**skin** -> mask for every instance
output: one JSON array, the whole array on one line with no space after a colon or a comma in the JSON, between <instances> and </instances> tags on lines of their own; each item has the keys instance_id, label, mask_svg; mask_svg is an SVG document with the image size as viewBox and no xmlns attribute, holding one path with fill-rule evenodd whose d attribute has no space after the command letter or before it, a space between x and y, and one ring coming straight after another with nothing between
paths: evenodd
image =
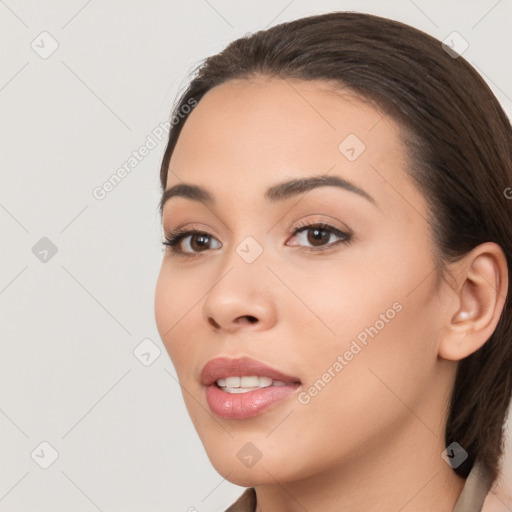
<instances>
[{"instance_id":1,"label":"skin","mask_svg":"<svg viewBox=\"0 0 512 512\"><path fill-rule=\"evenodd\" d=\"M171 159L167 187L184 182L203 186L216 198L213 206L180 197L167 201L162 219L165 236L173 229L192 226L213 235L206 251L186 238L180 248L200 255L189 259L166 250L156 288L155 309L157 327L177 373L188 412L215 469L235 485L256 487L258 511L340 511L362 512L398 510L402 512L451 511L465 483L442 458L447 405L458 361L480 348L494 331L504 304L508 280L505 257L497 244L484 243L449 268L451 279L435 281L434 247L427 219L427 202L407 174L407 157L397 124L363 99L318 81L295 81L261 77L250 81L229 81L210 90L193 110L183 129ZM227 421L211 414L198 376L208 360L221 357L251 357L301 380L299 391L253 418ZM283 180L325 174L346 178L375 198L375 204L352 192L331 186L321 187L273 204L264 198L265 189ZM299 392L309 389L366 328L372 326L397 300L402 308L307 405L296 400ZM337 235L326 236L323 253L307 251L314 243L311 230L291 236L298 223L324 222L352 234L351 244L338 243ZM355 161L349 161L337 147L350 134L355 134L367 147ZM254 238L264 251L253 263L246 263L235 250L248 235ZM261 451L261 459L250 468L241 463L236 453L249 441Z\"/></svg>"}]
</instances>

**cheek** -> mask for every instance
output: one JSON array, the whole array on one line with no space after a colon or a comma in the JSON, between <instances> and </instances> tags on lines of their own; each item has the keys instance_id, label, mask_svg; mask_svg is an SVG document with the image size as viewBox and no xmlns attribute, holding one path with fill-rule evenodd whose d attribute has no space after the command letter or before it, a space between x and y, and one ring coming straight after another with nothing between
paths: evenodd
<instances>
[{"instance_id":1,"label":"cheek","mask_svg":"<svg viewBox=\"0 0 512 512\"><path fill-rule=\"evenodd\" d=\"M183 330L187 323L187 315L194 315L193 308L198 298L194 299L195 295L190 280L186 281L179 277L179 273L173 271L164 259L156 285L155 294L155 320L160 337L175 367L179 368L182 364L181 360L187 352L179 348L191 347L192 343L188 342Z\"/></svg>"},{"instance_id":2,"label":"cheek","mask_svg":"<svg viewBox=\"0 0 512 512\"><path fill-rule=\"evenodd\" d=\"M314 296L306 284L296 290L323 321L316 320L309 332L301 328L300 356L305 373L304 386L306 393L303 397L312 416L328 414L350 424L368 424L368 414L378 422L389 412L400 409L400 402L395 396L401 396L408 404L419 400L434 370L437 358L436 346L437 328L434 315L438 302L429 272L431 268L425 256L401 253L401 265L396 265L398 254L380 252L381 258L359 258L348 265L350 272L332 269L328 278L309 274L322 292Z\"/></svg>"},{"instance_id":3,"label":"cheek","mask_svg":"<svg viewBox=\"0 0 512 512\"><path fill-rule=\"evenodd\" d=\"M300 404L295 410L295 424L284 425L280 433L284 442L287 436L292 436L295 428L301 428L307 444L316 445L318 450L317 456L334 462L360 450L368 448L392 435L411 417L410 409L419 410L429 384L436 358L430 344L418 332L416 320L421 311L405 301L402 308L383 328L379 322L375 329L361 330L365 335L365 343L359 341L364 337L351 336L334 344L319 346L308 357L308 374ZM368 328L376 326L374 321Z\"/></svg>"},{"instance_id":4,"label":"cheek","mask_svg":"<svg viewBox=\"0 0 512 512\"><path fill-rule=\"evenodd\" d=\"M156 285L155 294L155 320L160 337L165 345L168 334L172 327L173 323L174 308L172 290L164 265L162 264Z\"/></svg>"}]
</instances>

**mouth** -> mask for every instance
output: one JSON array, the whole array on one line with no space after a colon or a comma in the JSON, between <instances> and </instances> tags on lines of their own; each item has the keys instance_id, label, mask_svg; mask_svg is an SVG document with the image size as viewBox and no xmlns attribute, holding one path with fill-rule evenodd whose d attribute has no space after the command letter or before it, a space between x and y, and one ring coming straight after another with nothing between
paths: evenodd
<instances>
[{"instance_id":1,"label":"mouth","mask_svg":"<svg viewBox=\"0 0 512 512\"><path fill-rule=\"evenodd\" d=\"M279 387L288 385L288 383L270 378L265 376L230 376L232 377L221 378L216 380L215 383L221 390L230 393L246 393L257 389L266 388L272 386Z\"/></svg>"},{"instance_id":2,"label":"mouth","mask_svg":"<svg viewBox=\"0 0 512 512\"><path fill-rule=\"evenodd\" d=\"M272 405L281 402L295 392L301 385L301 381L296 377L285 374L260 362L246 357L236 359L218 358L210 360L203 368L201 375L201 383L205 386L206 400L212 412L221 418L230 419L240 419L249 418L260 414Z\"/></svg>"}]
</instances>

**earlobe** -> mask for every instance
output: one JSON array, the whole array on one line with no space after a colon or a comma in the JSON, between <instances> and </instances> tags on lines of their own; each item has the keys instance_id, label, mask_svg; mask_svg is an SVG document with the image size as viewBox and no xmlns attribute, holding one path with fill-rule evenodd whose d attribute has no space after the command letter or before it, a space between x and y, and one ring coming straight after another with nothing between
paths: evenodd
<instances>
[{"instance_id":1,"label":"earlobe","mask_svg":"<svg viewBox=\"0 0 512 512\"><path fill-rule=\"evenodd\" d=\"M496 327L504 306L508 285L508 272L506 259L502 250L496 243L487 242L478 246L471 251L458 263L459 269L456 285L452 291L458 295L454 303L459 305L449 320L439 347L439 356L445 359L456 361L463 359L478 350L490 338Z\"/></svg>"}]
</instances>

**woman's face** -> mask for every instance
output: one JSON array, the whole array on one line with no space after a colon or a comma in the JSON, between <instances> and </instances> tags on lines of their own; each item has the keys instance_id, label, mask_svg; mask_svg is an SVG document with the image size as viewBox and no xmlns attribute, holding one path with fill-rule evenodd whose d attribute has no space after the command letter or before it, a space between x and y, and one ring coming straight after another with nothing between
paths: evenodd
<instances>
[{"instance_id":1,"label":"woman's face","mask_svg":"<svg viewBox=\"0 0 512 512\"><path fill-rule=\"evenodd\" d=\"M443 318L442 291L437 288L425 199L407 176L407 162L396 124L363 100L344 92L334 92L325 82L260 79L249 82L229 81L209 91L192 111L179 138L170 162L167 189L184 183L204 188L213 199L209 201L176 195L166 200L163 212L164 235L180 228L207 233L186 236L176 246L183 254L166 249L156 289L156 322L162 339L177 372L187 409L214 467L239 486L297 480L350 463L375 460L407 447L418 454L435 446L437 458L443 449L443 408L453 381L453 364L439 359L437 351ZM213 358L239 359L249 357L291 377L284 387L277 384L257 390L222 390L214 383L208 386L202 382L202 368ZM297 185L266 194L280 184L320 176L351 184L354 188L331 184L303 189ZM265 376L265 371L234 366L224 376ZM241 386L269 385L270 379L244 379ZM220 384L237 387L236 378Z\"/></svg>"}]
</instances>

